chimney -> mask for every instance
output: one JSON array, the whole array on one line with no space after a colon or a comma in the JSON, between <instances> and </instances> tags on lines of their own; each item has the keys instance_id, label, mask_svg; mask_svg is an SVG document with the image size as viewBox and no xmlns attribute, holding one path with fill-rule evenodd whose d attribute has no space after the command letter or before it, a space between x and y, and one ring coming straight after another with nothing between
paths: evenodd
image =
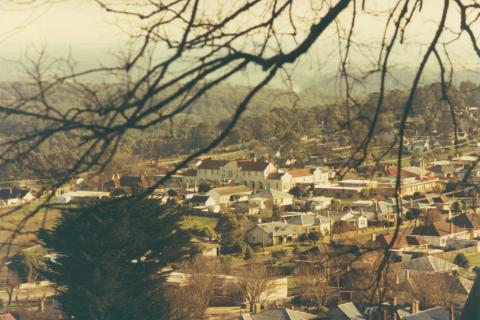
<instances>
[{"instance_id":1,"label":"chimney","mask_svg":"<svg viewBox=\"0 0 480 320\"><path fill-rule=\"evenodd\" d=\"M450 304L449 311L449 320L455 320L455 318L454 305L452 304Z\"/></svg>"},{"instance_id":2,"label":"chimney","mask_svg":"<svg viewBox=\"0 0 480 320\"><path fill-rule=\"evenodd\" d=\"M255 303L255 308L254 312L257 313L259 313L261 310L261 306L258 302L256 305Z\"/></svg>"},{"instance_id":3,"label":"chimney","mask_svg":"<svg viewBox=\"0 0 480 320\"><path fill-rule=\"evenodd\" d=\"M411 314L415 314L418 313L419 309L418 311L418 306L419 302L415 299L414 298L411 302Z\"/></svg>"},{"instance_id":4,"label":"chimney","mask_svg":"<svg viewBox=\"0 0 480 320\"><path fill-rule=\"evenodd\" d=\"M451 222L449 223L450 231L449 229L451 235L453 232L453 223Z\"/></svg>"},{"instance_id":5,"label":"chimney","mask_svg":"<svg viewBox=\"0 0 480 320\"><path fill-rule=\"evenodd\" d=\"M397 314L396 310L397 302L397 298L395 295L392 300L392 318L393 320L397 320Z\"/></svg>"},{"instance_id":6,"label":"chimney","mask_svg":"<svg viewBox=\"0 0 480 320\"><path fill-rule=\"evenodd\" d=\"M372 242L375 242L376 240L376 234L374 233L372 233L371 238Z\"/></svg>"}]
</instances>

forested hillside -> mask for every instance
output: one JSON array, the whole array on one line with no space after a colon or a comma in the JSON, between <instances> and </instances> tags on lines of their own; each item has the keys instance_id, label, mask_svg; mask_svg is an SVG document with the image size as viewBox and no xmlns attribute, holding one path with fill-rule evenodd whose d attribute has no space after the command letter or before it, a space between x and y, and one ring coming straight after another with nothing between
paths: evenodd
<instances>
[{"instance_id":1,"label":"forested hillside","mask_svg":"<svg viewBox=\"0 0 480 320\"><path fill-rule=\"evenodd\" d=\"M238 124L223 145L254 143L256 147L265 147L270 150L281 150L284 156L294 155L298 158L306 157L310 154L324 152L320 145L333 144L340 146L356 145L364 139L375 112L378 94L372 93L359 99L357 105L327 104L313 93L303 93L298 96L272 88L263 91L255 98ZM225 127L233 109L246 91L247 87L221 86L200 100L185 113L178 115L168 127L152 127L142 131L129 131L125 133L119 152L133 157L137 160L148 160L185 154L208 143ZM442 144L450 144L453 140L454 134L451 109L443 97L439 83L420 87L414 102L413 111L407 126L407 137L419 137L430 138ZM27 161L16 163L2 170L2 179L9 179L13 177L52 176L60 176L78 156L82 148L75 137L58 136L42 144L38 152L32 153ZM449 88L448 95L454 107L454 112L460 133L466 132L472 137L476 135L480 112L477 108L480 97L480 86L469 82L465 82L456 87ZM386 95L382 111L379 115L376 131L381 134L376 134L371 146L379 145L383 146L393 139L408 94L407 90L392 90ZM3 139L12 139L32 126L42 126L26 117L19 118L6 118L0 120L0 133ZM74 87L66 85L64 91L55 93L56 103L64 105L66 110L75 106L81 98L77 96ZM0 86L3 103L8 103L11 85L4 83ZM304 143L306 138L314 138L314 142ZM27 85L15 84L24 90Z\"/></svg>"}]
</instances>

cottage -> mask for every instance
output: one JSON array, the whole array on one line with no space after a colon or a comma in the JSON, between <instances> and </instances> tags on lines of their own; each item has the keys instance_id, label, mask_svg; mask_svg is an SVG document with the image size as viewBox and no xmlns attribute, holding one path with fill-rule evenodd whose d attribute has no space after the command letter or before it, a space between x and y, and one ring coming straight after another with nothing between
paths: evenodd
<instances>
[{"instance_id":1,"label":"cottage","mask_svg":"<svg viewBox=\"0 0 480 320\"><path fill-rule=\"evenodd\" d=\"M248 201L248 195L252 194L252 189L246 186L228 186L226 187L221 187L215 188L206 193L206 195L212 198L215 202L217 204L224 206L229 206L230 203L235 202Z\"/></svg>"},{"instance_id":2,"label":"cottage","mask_svg":"<svg viewBox=\"0 0 480 320\"><path fill-rule=\"evenodd\" d=\"M194 236L191 239L191 241L194 253L200 254L204 256L210 257L214 257L219 255L220 253L220 245L217 241L202 237Z\"/></svg>"},{"instance_id":3,"label":"cottage","mask_svg":"<svg viewBox=\"0 0 480 320\"><path fill-rule=\"evenodd\" d=\"M447 247L447 241L455 239L468 240L472 239L472 234L468 229L460 228L452 223L447 222L443 221L439 221L429 225L415 227L410 234L420 237L428 242L431 246L438 247Z\"/></svg>"},{"instance_id":4,"label":"cottage","mask_svg":"<svg viewBox=\"0 0 480 320\"><path fill-rule=\"evenodd\" d=\"M16 187L12 188L8 188L2 187L4 188L0 188L0 201L1 205L7 206L14 205L18 205L32 201L36 198L33 191L27 188L20 188Z\"/></svg>"},{"instance_id":5,"label":"cottage","mask_svg":"<svg viewBox=\"0 0 480 320\"><path fill-rule=\"evenodd\" d=\"M273 245L284 243L291 241L296 240L301 231L301 229L299 233L299 229L292 225L290 225L284 222L272 222L268 223L257 223L246 232L246 240L249 244L256 245L268 246Z\"/></svg>"},{"instance_id":6,"label":"cottage","mask_svg":"<svg viewBox=\"0 0 480 320\"><path fill-rule=\"evenodd\" d=\"M331 226L333 222L332 220L326 217L320 215L316 215L312 213L293 213L281 216L283 220L289 224L299 226L303 228L304 233L315 232L319 232L325 235L331 233Z\"/></svg>"},{"instance_id":7,"label":"cottage","mask_svg":"<svg viewBox=\"0 0 480 320\"><path fill-rule=\"evenodd\" d=\"M368 220L366 216L358 212L353 211L343 212L336 212L328 211L326 214L327 218L331 219L333 222L342 221L348 223L351 227L352 225L352 229L363 229L368 227ZM321 214L324 215L325 217L325 214Z\"/></svg>"},{"instance_id":8,"label":"cottage","mask_svg":"<svg viewBox=\"0 0 480 320\"><path fill-rule=\"evenodd\" d=\"M293 204L293 200L294 196L288 193L273 189L269 189L265 191L251 196L250 199L251 202L261 202L269 206L288 206Z\"/></svg>"}]
</instances>

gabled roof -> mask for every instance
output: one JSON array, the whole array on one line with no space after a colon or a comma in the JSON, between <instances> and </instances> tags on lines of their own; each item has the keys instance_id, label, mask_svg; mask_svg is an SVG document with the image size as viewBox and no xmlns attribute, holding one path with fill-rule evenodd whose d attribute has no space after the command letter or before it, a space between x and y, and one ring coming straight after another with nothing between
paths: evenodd
<instances>
[{"instance_id":1,"label":"gabled roof","mask_svg":"<svg viewBox=\"0 0 480 320\"><path fill-rule=\"evenodd\" d=\"M287 236L296 233L293 226L290 226L289 224L282 222L271 222L269 223L262 223L255 225L258 227L268 234L272 234L272 236Z\"/></svg>"},{"instance_id":2,"label":"gabled roof","mask_svg":"<svg viewBox=\"0 0 480 320\"><path fill-rule=\"evenodd\" d=\"M197 168L200 169L218 169L222 167L228 163L229 162L231 161L227 160L218 160L210 158L206 158L208 159L204 159Z\"/></svg>"},{"instance_id":3,"label":"gabled roof","mask_svg":"<svg viewBox=\"0 0 480 320\"><path fill-rule=\"evenodd\" d=\"M190 169L186 170L183 174L183 176L197 176L197 170L193 169Z\"/></svg>"},{"instance_id":4,"label":"gabled roof","mask_svg":"<svg viewBox=\"0 0 480 320\"><path fill-rule=\"evenodd\" d=\"M414 271L431 272L448 272L460 269L458 266L445 260L439 258L434 256L425 256L418 258L414 259L404 262L402 269L406 269Z\"/></svg>"},{"instance_id":5,"label":"gabled roof","mask_svg":"<svg viewBox=\"0 0 480 320\"><path fill-rule=\"evenodd\" d=\"M210 197L209 195L194 195L190 200L190 202L198 203L202 203L207 201Z\"/></svg>"},{"instance_id":6,"label":"gabled roof","mask_svg":"<svg viewBox=\"0 0 480 320\"><path fill-rule=\"evenodd\" d=\"M270 309L272 310L267 310L260 312L256 314L248 314L242 315L242 320L311 320L318 319L318 316L308 313L286 309Z\"/></svg>"},{"instance_id":7,"label":"gabled roof","mask_svg":"<svg viewBox=\"0 0 480 320\"><path fill-rule=\"evenodd\" d=\"M443 236L447 235L451 233L457 233L465 230L459 227L454 224L450 225L450 223L444 221L440 221L429 225L418 226L413 229L411 233L412 235L427 236Z\"/></svg>"},{"instance_id":8,"label":"gabled roof","mask_svg":"<svg viewBox=\"0 0 480 320\"><path fill-rule=\"evenodd\" d=\"M294 178L300 177L311 176L312 174L312 169L308 168L302 168L298 169L293 169L288 171L289 174Z\"/></svg>"},{"instance_id":9,"label":"gabled roof","mask_svg":"<svg viewBox=\"0 0 480 320\"><path fill-rule=\"evenodd\" d=\"M268 181L269 180L279 180L286 174L283 172L277 172L279 171L271 173L267 176Z\"/></svg>"},{"instance_id":10,"label":"gabled roof","mask_svg":"<svg viewBox=\"0 0 480 320\"><path fill-rule=\"evenodd\" d=\"M320 215L316 216L312 214L298 214L300 215L295 215L288 218L287 221L290 224L298 225L303 226L308 226L326 224L328 224L332 221L328 218Z\"/></svg>"},{"instance_id":11,"label":"gabled roof","mask_svg":"<svg viewBox=\"0 0 480 320\"><path fill-rule=\"evenodd\" d=\"M267 161L252 159L254 160L237 160L238 167L245 171L263 171L267 168L270 163Z\"/></svg>"},{"instance_id":12,"label":"gabled roof","mask_svg":"<svg viewBox=\"0 0 480 320\"><path fill-rule=\"evenodd\" d=\"M450 220L454 225L460 228L467 229L480 229L480 216L476 214L472 214L468 215L461 214L454 217Z\"/></svg>"},{"instance_id":13,"label":"gabled roof","mask_svg":"<svg viewBox=\"0 0 480 320\"><path fill-rule=\"evenodd\" d=\"M418 312L417 313L407 316L401 319L402 320L449 320L449 311L440 306Z\"/></svg>"},{"instance_id":14,"label":"gabled roof","mask_svg":"<svg viewBox=\"0 0 480 320\"><path fill-rule=\"evenodd\" d=\"M321 316L320 319L339 320L365 320L367 319L355 305L354 303L350 302L341 304L330 310Z\"/></svg>"},{"instance_id":15,"label":"gabled roof","mask_svg":"<svg viewBox=\"0 0 480 320\"><path fill-rule=\"evenodd\" d=\"M398 234L391 248L394 249L399 249L410 246L415 246L426 245L429 243L420 237L416 236L402 234ZM381 235L377 238L377 242L382 246L387 247L392 242L393 238L393 234L388 233Z\"/></svg>"},{"instance_id":16,"label":"gabled roof","mask_svg":"<svg viewBox=\"0 0 480 320\"><path fill-rule=\"evenodd\" d=\"M270 198L274 200L279 199L286 199L293 198L293 195L274 189L272 189L270 188L254 196L257 197L266 198Z\"/></svg>"}]
</instances>

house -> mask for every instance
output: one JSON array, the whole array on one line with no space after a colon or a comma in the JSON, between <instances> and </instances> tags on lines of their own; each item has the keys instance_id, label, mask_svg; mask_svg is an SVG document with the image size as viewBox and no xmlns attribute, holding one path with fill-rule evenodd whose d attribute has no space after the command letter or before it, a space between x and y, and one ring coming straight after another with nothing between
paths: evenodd
<instances>
[{"instance_id":1,"label":"house","mask_svg":"<svg viewBox=\"0 0 480 320\"><path fill-rule=\"evenodd\" d=\"M315 232L319 232L323 234L330 234L331 230L331 226L333 222L332 220L324 216L318 215L311 213L295 213L293 214L282 215L282 218L286 223L302 227L305 233Z\"/></svg>"},{"instance_id":2,"label":"house","mask_svg":"<svg viewBox=\"0 0 480 320\"><path fill-rule=\"evenodd\" d=\"M369 200L359 200L352 202L351 207L353 211L361 213L366 216L369 221L390 222L395 222L397 217L396 203L387 201Z\"/></svg>"},{"instance_id":3,"label":"house","mask_svg":"<svg viewBox=\"0 0 480 320\"><path fill-rule=\"evenodd\" d=\"M270 246L284 243L298 239L298 235L302 233L302 229L288 224L284 222L271 222L269 223L258 223L246 231L246 239L247 243L254 245Z\"/></svg>"},{"instance_id":4,"label":"house","mask_svg":"<svg viewBox=\"0 0 480 320\"><path fill-rule=\"evenodd\" d=\"M252 189L246 186L241 185L239 186L231 186L214 188L205 194L210 197L214 200L216 204L224 206L228 206L232 202L239 202L248 200L248 195L252 194Z\"/></svg>"},{"instance_id":5,"label":"house","mask_svg":"<svg viewBox=\"0 0 480 320\"><path fill-rule=\"evenodd\" d=\"M17 205L23 204L31 201L37 198L34 193L31 189L15 187L11 188L2 187L0 190L0 204L4 206Z\"/></svg>"},{"instance_id":6,"label":"house","mask_svg":"<svg viewBox=\"0 0 480 320\"><path fill-rule=\"evenodd\" d=\"M272 309L268 310L264 310L256 314L245 314L241 316L240 320L310 320L319 319L317 315L312 314L299 311L295 311L290 309Z\"/></svg>"},{"instance_id":7,"label":"house","mask_svg":"<svg viewBox=\"0 0 480 320\"><path fill-rule=\"evenodd\" d=\"M428 249L428 242L422 238L417 236L410 235L406 235L400 232L396 237L393 243L392 243L394 235L389 233L380 235L376 238L375 244L382 248L382 249L390 247L389 250L395 254L399 256L410 253L414 251L418 251L420 249Z\"/></svg>"},{"instance_id":8,"label":"house","mask_svg":"<svg viewBox=\"0 0 480 320\"><path fill-rule=\"evenodd\" d=\"M458 214L450 219L449 221L455 226L462 229L467 230L471 233L470 234L471 238L475 238L480 236L480 216L476 214Z\"/></svg>"},{"instance_id":9,"label":"house","mask_svg":"<svg viewBox=\"0 0 480 320\"><path fill-rule=\"evenodd\" d=\"M264 191L257 194L251 196L250 199L251 202L261 202L268 206L288 206L293 204L293 200L294 196L288 193L283 192L275 189L269 189Z\"/></svg>"},{"instance_id":10,"label":"house","mask_svg":"<svg viewBox=\"0 0 480 320\"><path fill-rule=\"evenodd\" d=\"M198 195L193 195L191 199L188 201L191 207L204 207L215 206L216 204L214 198L208 195L200 194L196 194Z\"/></svg>"},{"instance_id":11,"label":"house","mask_svg":"<svg viewBox=\"0 0 480 320\"><path fill-rule=\"evenodd\" d=\"M293 180L292 176L287 172L283 172L277 171L278 172L273 172L268 175L266 184L267 188L279 190L283 192L287 192L294 187Z\"/></svg>"},{"instance_id":12,"label":"house","mask_svg":"<svg viewBox=\"0 0 480 320\"><path fill-rule=\"evenodd\" d=\"M202 161L197 168L197 183L204 181L213 181L234 182L238 184L243 184L254 190L264 190L266 187L266 181L269 174L277 171L276 167L270 162L263 160L259 160L255 158L251 159L229 160L217 160L209 158Z\"/></svg>"},{"instance_id":13,"label":"house","mask_svg":"<svg viewBox=\"0 0 480 320\"><path fill-rule=\"evenodd\" d=\"M441 186L438 179L435 178L426 180L419 180L414 177L410 177L406 178L402 178L400 182L400 191L403 196L414 195L415 193L419 193L424 194L438 191ZM390 197L395 194L396 186L396 177L381 177L377 179L378 185L377 189L373 190L375 195L381 195Z\"/></svg>"},{"instance_id":14,"label":"house","mask_svg":"<svg viewBox=\"0 0 480 320\"><path fill-rule=\"evenodd\" d=\"M334 198L330 197L319 196L315 196L308 199L310 210L317 211L329 208Z\"/></svg>"},{"instance_id":15,"label":"house","mask_svg":"<svg viewBox=\"0 0 480 320\"><path fill-rule=\"evenodd\" d=\"M204 256L212 257L217 256L220 254L220 245L217 241L211 240L207 238L195 236L192 236L191 241L193 249L194 252L200 254Z\"/></svg>"},{"instance_id":16,"label":"house","mask_svg":"<svg viewBox=\"0 0 480 320\"><path fill-rule=\"evenodd\" d=\"M434 179L435 175L431 172L422 167L414 166L407 166L401 168L401 178L414 178L418 180ZM397 173L397 168L394 166L390 166L388 172L387 170L387 174L391 176L396 177Z\"/></svg>"},{"instance_id":17,"label":"house","mask_svg":"<svg viewBox=\"0 0 480 320\"><path fill-rule=\"evenodd\" d=\"M327 172L323 172L319 167L315 168L301 168L291 169L286 172L292 177L292 181L294 185L299 184L306 184L325 183L329 183L329 175Z\"/></svg>"},{"instance_id":18,"label":"house","mask_svg":"<svg viewBox=\"0 0 480 320\"><path fill-rule=\"evenodd\" d=\"M339 221L343 221L347 223L353 227L351 228L358 229L363 229L368 227L368 220L366 216L358 212L353 211L343 212L335 212L327 211L326 216L328 218L335 222ZM325 214L321 214L324 215L325 217Z\"/></svg>"},{"instance_id":19,"label":"house","mask_svg":"<svg viewBox=\"0 0 480 320\"><path fill-rule=\"evenodd\" d=\"M353 302L349 302L347 303L339 304L325 313L320 316L319 319L326 320L367 320L367 318Z\"/></svg>"},{"instance_id":20,"label":"house","mask_svg":"<svg viewBox=\"0 0 480 320\"><path fill-rule=\"evenodd\" d=\"M259 205L254 203L248 203L243 202L239 203L235 203L233 207L236 214L245 215L249 215L249 216L253 215L257 215L259 214L261 209Z\"/></svg>"},{"instance_id":21,"label":"house","mask_svg":"<svg viewBox=\"0 0 480 320\"><path fill-rule=\"evenodd\" d=\"M55 201L57 204L78 203L85 203L107 199L110 197L110 192L90 191L73 191L67 192L62 194L55 197Z\"/></svg>"},{"instance_id":22,"label":"house","mask_svg":"<svg viewBox=\"0 0 480 320\"><path fill-rule=\"evenodd\" d=\"M467 229L461 228L452 223L444 221L439 221L432 224L428 225L417 226L412 230L411 235L419 236L428 242L431 246L438 247L446 247L448 240L458 239L463 240L471 240L472 236L471 232Z\"/></svg>"},{"instance_id":23,"label":"house","mask_svg":"<svg viewBox=\"0 0 480 320\"><path fill-rule=\"evenodd\" d=\"M459 270L461 268L455 264L449 262L440 258L433 256L426 256L402 262L398 267L394 268L401 272L408 272L409 274L416 273L430 273L428 274L437 273L448 273Z\"/></svg>"},{"instance_id":24,"label":"house","mask_svg":"<svg viewBox=\"0 0 480 320\"><path fill-rule=\"evenodd\" d=\"M322 183L314 185L315 195L319 195L330 196L340 198L346 198L355 196L359 196L363 191L369 191L377 187L377 181L368 180L352 179L343 180L336 184L330 184Z\"/></svg>"},{"instance_id":25,"label":"house","mask_svg":"<svg viewBox=\"0 0 480 320\"><path fill-rule=\"evenodd\" d=\"M270 173L267 177L267 183L266 181L267 188L275 189L279 190L283 192L287 192L291 189L297 185L301 184L305 184L310 185L310 184L327 183L329 182L329 172L323 171L319 167L315 168L300 168L292 169L285 171L278 171Z\"/></svg>"}]
</instances>

